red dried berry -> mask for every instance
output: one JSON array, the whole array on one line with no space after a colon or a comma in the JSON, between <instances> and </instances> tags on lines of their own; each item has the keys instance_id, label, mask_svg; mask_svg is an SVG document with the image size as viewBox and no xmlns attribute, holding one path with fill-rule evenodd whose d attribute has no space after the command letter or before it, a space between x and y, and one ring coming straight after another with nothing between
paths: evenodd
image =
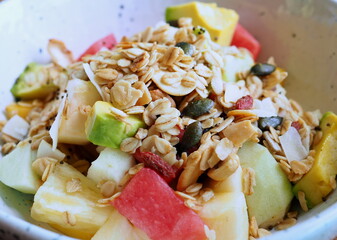
<instances>
[{"instance_id":1,"label":"red dried berry","mask_svg":"<svg viewBox=\"0 0 337 240\"><path fill-rule=\"evenodd\" d=\"M216 94L212 92L213 93L209 93L211 94L207 97L210 99L214 101L216 100L217 96Z\"/></svg>"},{"instance_id":2,"label":"red dried berry","mask_svg":"<svg viewBox=\"0 0 337 240\"><path fill-rule=\"evenodd\" d=\"M137 150L133 156L139 162L144 163L144 166L153 170L157 172L165 181L169 183L170 182L176 177L176 173L177 169L176 169L163 160L161 157L151 152L141 152L139 148Z\"/></svg>"},{"instance_id":3,"label":"red dried berry","mask_svg":"<svg viewBox=\"0 0 337 240\"><path fill-rule=\"evenodd\" d=\"M181 142L182 139L185 132L185 129L180 129L180 132L178 136L177 137L179 138L179 142Z\"/></svg>"},{"instance_id":4,"label":"red dried berry","mask_svg":"<svg viewBox=\"0 0 337 240\"><path fill-rule=\"evenodd\" d=\"M235 104L235 109L240 110L247 110L252 108L253 106L253 98L249 95L243 97L238 100L237 101Z\"/></svg>"},{"instance_id":5,"label":"red dried berry","mask_svg":"<svg viewBox=\"0 0 337 240\"><path fill-rule=\"evenodd\" d=\"M293 122L292 122L291 126L293 127L298 131L302 128L302 124L297 121Z\"/></svg>"}]
</instances>

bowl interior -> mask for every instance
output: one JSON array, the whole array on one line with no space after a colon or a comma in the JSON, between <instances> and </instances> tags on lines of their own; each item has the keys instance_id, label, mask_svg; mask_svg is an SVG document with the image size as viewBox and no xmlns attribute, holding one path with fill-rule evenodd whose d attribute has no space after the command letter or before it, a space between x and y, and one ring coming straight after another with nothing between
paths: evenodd
<instances>
[{"instance_id":1,"label":"bowl interior","mask_svg":"<svg viewBox=\"0 0 337 240\"><path fill-rule=\"evenodd\" d=\"M28 62L35 61L44 63L50 60L46 50L47 39L54 38L62 40L73 52L75 57L79 56L92 42L112 32L120 39L124 35L129 35L141 31L148 26L153 26L159 21L164 20L164 11L166 6L186 2L181 0L152 1L122 0L108 1L72 0L48 1L34 0L29 1L17 0L0 2L0 20L1 38L0 51L2 55L0 67L1 76L0 87L0 110L13 100L9 90L18 75ZM295 1L287 0L276 0L272 1L260 0L228 0L224 1L218 0L218 5L235 9L240 14L240 22L253 33L262 44L262 52L259 60L263 62L270 56L274 56L278 65L287 70L289 74L286 83L286 87L289 97L298 101L307 110L320 109L324 112L330 110L337 112L337 96L335 92L337 88L337 44L337 5L335 1L321 0L322 1L304 0ZM12 216L34 223L28 214L32 201L32 196L21 194L0 184L0 226L4 225L9 229L15 222L16 234L28 237L31 232L26 235L28 224L21 220L13 221L9 220ZM331 211L337 213L336 206L331 206L337 198L337 194L333 194L327 201L303 216L300 221L301 223L290 229L273 235L273 239L281 239L312 224L320 229L327 228L314 222L312 216L318 216L322 219L328 219L331 224L336 222L336 218L329 215ZM336 233L330 230L328 233L311 228L322 235L306 234L307 238L297 238L304 239L328 239ZM41 230L33 239L51 239L58 235ZM0 119L4 117L1 112Z\"/></svg>"}]
</instances>

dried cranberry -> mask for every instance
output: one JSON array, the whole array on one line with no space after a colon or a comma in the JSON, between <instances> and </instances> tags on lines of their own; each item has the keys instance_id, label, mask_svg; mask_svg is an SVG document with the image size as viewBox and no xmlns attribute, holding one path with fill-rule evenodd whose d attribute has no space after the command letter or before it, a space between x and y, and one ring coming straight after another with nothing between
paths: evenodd
<instances>
[{"instance_id":1,"label":"dried cranberry","mask_svg":"<svg viewBox=\"0 0 337 240\"><path fill-rule=\"evenodd\" d=\"M249 95L243 97L238 100L237 101L235 104L235 109L240 110L247 110L252 108L253 106L253 98Z\"/></svg>"},{"instance_id":2,"label":"dried cranberry","mask_svg":"<svg viewBox=\"0 0 337 240\"><path fill-rule=\"evenodd\" d=\"M173 167L166 162L159 156L151 152L141 152L139 147L133 156L139 162L144 163L144 166L153 170L157 172L165 181L169 183L170 182L176 177L176 173L177 169Z\"/></svg>"},{"instance_id":3,"label":"dried cranberry","mask_svg":"<svg viewBox=\"0 0 337 240\"><path fill-rule=\"evenodd\" d=\"M302 128L302 124L300 122L296 121L294 122L292 122L291 126L293 127L298 131Z\"/></svg>"},{"instance_id":4,"label":"dried cranberry","mask_svg":"<svg viewBox=\"0 0 337 240\"><path fill-rule=\"evenodd\" d=\"M177 136L179 139L179 143L181 141L185 132L185 129L180 129L180 132L178 136Z\"/></svg>"}]
</instances>

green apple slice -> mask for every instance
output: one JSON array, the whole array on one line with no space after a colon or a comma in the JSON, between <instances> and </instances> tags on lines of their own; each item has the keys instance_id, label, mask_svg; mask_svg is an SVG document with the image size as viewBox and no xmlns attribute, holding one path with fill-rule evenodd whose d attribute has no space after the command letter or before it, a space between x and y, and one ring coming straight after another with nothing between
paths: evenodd
<instances>
[{"instance_id":1,"label":"green apple slice","mask_svg":"<svg viewBox=\"0 0 337 240\"><path fill-rule=\"evenodd\" d=\"M31 194L35 194L41 184L39 178L32 168L32 163L36 157L36 152L31 150L31 145L26 142L21 142L14 150L7 155L0 159L0 181L6 185L19 191L25 193Z\"/></svg>"},{"instance_id":2,"label":"green apple slice","mask_svg":"<svg viewBox=\"0 0 337 240\"><path fill-rule=\"evenodd\" d=\"M93 162L92 162L91 166L88 171L87 177L92 180L96 183L103 181L112 180L118 184L121 180L128 169L134 165L135 161L132 155L125 153L118 149L106 148L100 153L98 158Z\"/></svg>"},{"instance_id":3,"label":"green apple slice","mask_svg":"<svg viewBox=\"0 0 337 240\"><path fill-rule=\"evenodd\" d=\"M292 188L290 183L286 176L276 161L270 153L268 149L257 143L253 142L246 142L238 152L238 154L242 168L252 168L255 172L256 185L254 188L254 192L252 195L246 196L249 216L251 217L255 216L257 222L260 227L266 228L274 225L281 221L288 210L293 197Z\"/></svg>"}]
</instances>

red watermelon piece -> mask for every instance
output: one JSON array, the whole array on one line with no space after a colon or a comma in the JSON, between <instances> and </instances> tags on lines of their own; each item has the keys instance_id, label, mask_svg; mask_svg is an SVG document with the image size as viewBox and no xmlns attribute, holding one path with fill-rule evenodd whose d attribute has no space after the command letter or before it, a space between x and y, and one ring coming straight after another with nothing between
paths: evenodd
<instances>
[{"instance_id":1,"label":"red watermelon piece","mask_svg":"<svg viewBox=\"0 0 337 240\"><path fill-rule=\"evenodd\" d=\"M117 42L114 35L112 34L110 34L98 40L89 47L78 59L78 61L81 61L82 57L86 56L87 55L94 55L104 47L108 49L110 49L114 48L117 43Z\"/></svg>"},{"instance_id":2,"label":"red watermelon piece","mask_svg":"<svg viewBox=\"0 0 337 240\"><path fill-rule=\"evenodd\" d=\"M151 239L156 240L206 240L204 228L204 224L200 217L193 211L189 208L185 206L183 200L177 196L165 181L154 171L147 168L142 168L131 180L122 192L120 196L113 201L113 206L133 224L144 231Z\"/></svg>"},{"instance_id":3,"label":"red watermelon piece","mask_svg":"<svg viewBox=\"0 0 337 240\"><path fill-rule=\"evenodd\" d=\"M238 47L246 48L247 49L252 53L254 60L256 60L260 51L261 47L260 43L256 40L254 36L250 33L242 26L239 24L237 24L233 37L231 45Z\"/></svg>"}]
</instances>

